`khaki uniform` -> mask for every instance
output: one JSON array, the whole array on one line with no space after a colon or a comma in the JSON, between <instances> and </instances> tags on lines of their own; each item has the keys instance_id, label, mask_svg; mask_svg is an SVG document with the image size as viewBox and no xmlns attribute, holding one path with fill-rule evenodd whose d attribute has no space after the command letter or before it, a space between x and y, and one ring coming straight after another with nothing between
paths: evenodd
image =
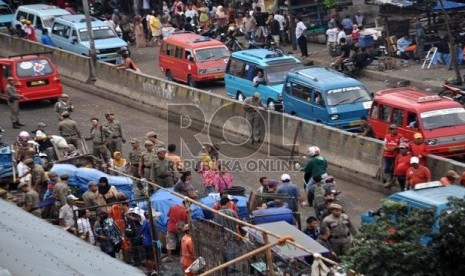
<instances>
[{"instance_id":1,"label":"khaki uniform","mask_svg":"<svg viewBox=\"0 0 465 276\"><path fill-rule=\"evenodd\" d=\"M108 148L110 152L111 156L112 156L115 151L122 153L122 140L124 139L122 129L121 123L117 120L112 121L114 122L108 122L104 125L112 134L110 137L110 141L108 145Z\"/></svg>"},{"instance_id":2,"label":"khaki uniform","mask_svg":"<svg viewBox=\"0 0 465 276\"><path fill-rule=\"evenodd\" d=\"M19 99L22 97L17 93L16 89L13 85L7 84L5 88L5 93L7 94L8 98L8 103L10 107L10 119L12 123L17 123L19 119Z\"/></svg>"},{"instance_id":3,"label":"khaki uniform","mask_svg":"<svg viewBox=\"0 0 465 276\"><path fill-rule=\"evenodd\" d=\"M150 173L150 179L162 187L167 188L174 186L174 178L176 177L175 173L176 173L173 162L167 158L163 159L155 158L152 163Z\"/></svg>"},{"instance_id":4,"label":"khaki uniform","mask_svg":"<svg viewBox=\"0 0 465 276\"><path fill-rule=\"evenodd\" d=\"M41 165L35 164L34 164L31 171L31 181L32 185L35 185L36 182L38 182L38 186L36 191L37 191L42 197L45 192L45 184L47 180L45 173L45 171Z\"/></svg>"},{"instance_id":5,"label":"khaki uniform","mask_svg":"<svg viewBox=\"0 0 465 276\"><path fill-rule=\"evenodd\" d=\"M24 198L25 210L29 212L38 217L41 217L41 210L39 207L39 201L40 203L39 195L37 192L32 189L31 188L28 192L24 193Z\"/></svg>"},{"instance_id":6,"label":"khaki uniform","mask_svg":"<svg viewBox=\"0 0 465 276\"><path fill-rule=\"evenodd\" d=\"M110 138L112 134L106 127L102 126L96 126L98 127L93 127L91 130L91 136L90 140L92 140L93 146L93 155L97 157L98 158L102 157L104 161L104 162L109 163L110 159L110 153L108 149L106 144L110 143Z\"/></svg>"},{"instance_id":7,"label":"khaki uniform","mask_svg":"<svg viewBox=\"0 0 465 276\"><path fill-rule=\"evenodd\" d=\"M144 151L141 155L141 157L139 163L142 167L141 173L141 178L150 179L150 172L152 163L155 158L157 158L155 151L150 152L146 151Z\"/></svg>"},{"instance_id":8,"label":"khaki uniform","mask_svg":"<svg viewBox=\"0 0 465 276\"><path fill-rule=\"evenodd\" d=\"M261 122L262 118L257 108L247 107L245 107L246 116L246 120L249 122L251 129L251 138L253 142L256 142L260 141L261 137ZM264 107L260 99L261 98L256 98L250 97L245 99L244 104L247 104L256 107Z\"/></svg>"},{"instance_id":9,"label":"khaki uniform","mask_svg":"<svg viewBox=\"0 0 465 276\"><path fill-rule=\"evenodd\" d=\"M154 145L154 151L156 152L157 149L162 148L166 148L164 142L163 142L158 139L157 140L157 141L153 143Z\"/></svg>"},{"instance_id":10,"label":"khaki uniform","mask_svg":"<svg viewBox=\"0 0 465 276\"><path fill-rule=\"evenodd\" d=\"M144 151L140 148L136 149L131 149L128 155L128 159L131 165L130 170L130 174L136 178L140 178L142 176L140 176L138 171L139 165L143 152ZM138 180L133 180L133 192L136 196L137 197L141 195L142 186Z\"/></svg>"},{"instance_id":11,"label":"khaki uniform","mask_svg":"<svg viewBox=\"0 0 465 276\"><path fill-rule=\"evenodd\" d=\"M61 117L61 114L66 111L70 113L74 111L74 108L71 102L70 101L64 102L63 100L59 100L54 106L54 111L58 114L58 118L60 121Z\"/></svg>"},{"instance_id":12,"label":"khaki uniform","mask_svg":"<svg viewBox=\"0 0 465 276\"><path fill-rule=\"evenodd\" d=\"M78 138L82 136L81 135L76 122L75 121L68 118L64 118L63 120L59 122L58 127L60 132L60 136L61 136L65 139L68 144L73 144L77 150L78 148Z\"/></svg>"},{"instance_id":13,"label":"khaki uniform","mask_svg":"<svg viewBox=\"0 0 465 276\"><path fill-rule=\"evenodd\" d=\"M350 234L355 235L357 231L352 224L347 214L343 213L337 218L331 214L323 219L322 226L328 227L331 232L331 236L330 243L333 251L339 256L345 255L352 246Z\"/></svg>"}]
</instances>

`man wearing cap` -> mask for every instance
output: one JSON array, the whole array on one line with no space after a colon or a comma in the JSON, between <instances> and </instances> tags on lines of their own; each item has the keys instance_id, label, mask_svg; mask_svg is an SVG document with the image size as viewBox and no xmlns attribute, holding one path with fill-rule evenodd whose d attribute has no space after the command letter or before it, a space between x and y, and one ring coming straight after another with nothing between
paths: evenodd
<instances>
[{"instance_id":1,"label":"man wearing cap","mask_svg":"<svg viewBox=\"0 0 465 276\"><path fill-rule=\"evenodd\" d=\"M23 208L28 212L38 217L41 217L41 210L39 207L39 201L40 203L39 195L35 190L31 189L29 185L26 183L20 183L17 188L23 192L24 203Z\"/></svg>"},{"instance_id":2,"label":"man wearing cap","mask_svg":"<svg viewBox=\"0 0 465 276\"><path fill-rule=\"evenodd\" d=\"M114 152L117 151L121 153L122 153L122 143L126 142L125 138L124 138L121 124L119 120L115 120L115 115L112 113L106 113L105 116L107 120L107 121L104 126L105 127L113 134L110 137L110 141L108 145L108 148L110 152L111 156L113 156Z\"/></svg>"},{"instance_id":3,"label":"man wearing cap","mask_svg":"<svg viewBox=\"0 0 465 276\"><path fill-rule=\"evenodd\" d=\"M175 178L177 178L175 173L176 171L174 167L174 163L169 159L165 157L166 153L166 148L158 148L156 152L157 156L152 162L150 176L150 180L163 187L168 188L173 187Z\"/></svg>"},{"instance_id":4,"label":"man wearing cap","mask_svg":"<svg viewBox=\"0 0 465 276\"><path fill-rule=\"evenodd\" d=\"M70 100L69 99L69 95L67 94L62 94L61 98L59 100L54 106L54 110L57 114L58 115L58 119L61 120L61 117L63 113L65 111L70 113L74 111L74 107Z\"/></svg>"},{"instance_id":5,"label":"man wearing cap","mask_svg":"<svg viewBox=\"0 0 465 276\"><path fill-rule=\"evenodd\" d=\"M251 127L250 136L250 141L252 144L260 142L261 138L261 124L262 118L258 110L259 109L266 109L266 108L261 101L260 97L260 93L255 92L252 97L249 97L244 100L244 107L246 115L246 119Z\"/></svg>"},{"instance_id":6,"label":"man wearing cap","mask_svg":"<svg viewBox=\"0 0 465 276\"><path fill-rule=\"evenodd\" d=\"M444 185L458 185L460 180L460 176L456 171L452 170L448 170L445 176L440 179L440 182Z\"/></svg>"},{"instance_id":7,"label":"man wearing cap","mask_svg":"<svg viewBox=\"0 0 465 276\"><path fill-rule=\"evenodd\" d=\"M96 214L98 209L97 209L93 207L101 205L106 204L106 203L103 197L98 191L98 185L95 181L91 181L87 183L88 189L82 196L82 199L84 203L84 207L90 210L90 217L91 225L93 225L96 220Z\"/></svg>"},{"instance_id":8,"label":"man wearing cap","mask_svg":"<svg viewBox=\"0 0 465 276\"><path fill-rule=\"evenodd\" d=\"M69 231L75 231L75 226L76 228L73 211L77 209L77 208L74 204L74 202L79 199L78 198L71 194L66 197L66 204L61 207L59 211L59 225Z\"/></svg>"},{"instance_id":9,"label":"man wearing cap","mask_svg":"<svg viewBox=\"0 0 465 276\"><path fill-rule=\"evenodd\" d=\"M425 166L420 164L420 161L418 157L413 156L410 160L411 167L407 170L406 177L406 190L410 189L414 189L417 184L422 183L430 182L431 180L431 171Z\"/></svg>"},{"instance_id":10,"label":"man wearing cap","mask_svg":"<svg viewBox=\"0 0 465 276\"><path fill-rule=\"evenodd\" d=\"M296 184L291 183L291 179L289 174L283 174L281 177L282 184L277 187L276 193L279 194L288 196L290 198L284 200L288 205L290 209L294 212L298 211L298 207L297 203L302 203L302 199L299 188L295 185Z\"/></svg>"},{"instance_id":11,"label":"man wearing cap","mask_svg":"<svg viewBox=\"0 0 465 276\"><path fill-rule=\"evenodd\" d=\"M81 139L81 134L78 128L78 126L77 122L71 119L70 116L70 112L68 111L64 111L61 115L62 120L58 123L58 128L61 136L65 139L68 144L72 144L77 150L78 146L78 139Z\"/></svg>"},{"instance_id":12,"label":"man wearing cap","mask_svg":"<svg viewBox=\"0 0 465 276\"><path fill-rule=\"evenodd\" d=\"M398 147L402 141L404 143L404 139L403 135L399 134L397 126L395 124L391 124L389 128L389 133L385 137L384 141L383 162L383 183L390 183L393 179L393 175L394 165L395 159L398 154Z\"/></svg>"},{"instance_id":13,"label":"man wearing cap","mask_svg":"<svg viewBox=\"0 0 465 276\"><path fill-rule=\"evenodd\" d=\"M163 142L157 138L157 134L155 132L151 131L146 134L148 140L152 142L154 147L155 152L158 148L165 148L165 146L164 142Z\"/></svg>"},{"instance_id":14,"label":"man wearing cap","mask_svg":"<svg viewBox=\"0 0 465 276\"><path fill-rule=\"evenodd\" d=\"M22 126L25 126L19 122L19 100L22 98L26 99L25 95L18 94L15 87L15 81L13 77L8 77L7 80L8 82L4 89L5 93L8 97L7 102L10 107L10 118L14 129L18 129Z\"/></svg>"},{"instance_id":15,"label":"man wearing cap","mask_svg":"<svg viewBox=\"0 0 465 276\"><path fill-rule=\"evenodd\" d=\"M156 152L154 151L154 147L153 142L152 142L148 140L144 142L145 150L146 151L142 151L142 152L139 162L138 172L141 177L142 178L146 179L150 179L150 173L153 160L156 158Z\"/></svg>"},{"instance_id":16,"label":"man wearing cap","mask_svg":"<svg viewBox=\"0 0 465 276\"><path fill-rule=\"evenodd\" d=\"M32 131L33 134L36 135L37 131L41 131L46 134L47 134L47 133L46 129L48 125L47 124L43 122L41 122L37 123L37 125L36 130Z\"/></svg>"},{"instance_id":17,"label":"man wearing cap","mask_svg":"<svg viewBox=\"0 0 465 276\"><path fill-rule=\"evenodd\" d=\"M394 167L394 179L396 179L402 191L405 189L406 173L410 166L410 160L412 156L408 150L409 146L407 143L403 142L399 145L399 153L396 158L395 160ZM387 183L383 186L388 187L395 184L392 182L391 183Z\"/></svg>"},{"instance_id":18,"label":"man wearing cap","mask_svg":"<svg viewBox=\"0 0 465 276\"><path fill-rule=\"evenodd\" d=\"M357 231L353 225L348 215L342 212L342 206L334 203L330 206L331 214L323 219L322 226L330 228L331 234L331 238L330 243L332 249L338 257L346 254L351 247L351 235L354 236L357 234Z\"/></svg>"},{"instance_id":19,"label":"man wearing cap","mask_svg":"<svg viewBox=\"0 0 465 276\"><path fill-rule=\"evenodd\" d=\"M42 166L38 164L35 164L33 160L31 159L26 159L24 162L29 168L31 172L31 187L36 191L43 197L45 193L45 184L47 180L46 177L45 172Z\"/></svg>"},{"instance_id":20,"label":"man wearing cap","mask_svg":"<svg viewBox=\"0 0 465 276\"><path fill-rule=\"evenodd\" d=\"M420 160L420 164L422 165L426 165L426 157L428 156L429 152L428 147L423 138L423 136L421 133L417 132L418 133L415 133L413 137L414 139L413 141L409 143L410 151L412 155L418 157Z\"/></svg>"},{"instance_id":21,"label":"man wearing cap","mask_svg":"<svg viewBox=\"0 0 465 276\"><path fill-rule=\"evenodd\" d=\"M143 152L140 146L139 140L135 138L132 138L130 142L131 146L131 150L129 151L128 158L129 163L128 166L129 170L128 173L134 177L139 178L142 176L139 173L139 163ZM138 198L141 194L142 188L143 188L139 180L133 180L133 192Z\"/></svg>"},{"instance_id":22,"label":"man wearing cap","mask_svg":"<svg viewBox=\"0 0 465 276\"><path fill-rule=\"evenodd\" d=\"M92 127L90 131L92 137L88 138L85 138L85 140L91 140L93 144L93 155L98 158L103 158L103 161L108 165L110 161L110 153L108 149L108 145L110 142L110 137L112 136L112 132L105 127L99 124L99 118L91 118Z\"/></svg>"},{"instance_id":23,"label":"man wearing cap","mask_svg":"<svg viewBox=\"0 0 465 276\"><path fill-rule=\"evenodd\" d=\"M60 180L54 187L53 192L53 196L55 199L55 205L58 209L65 205L66 203L66 198L69 194L70 192L68 184L69 176L68 174L61 174L60 176Z\"/></svg>"}]
</instances>

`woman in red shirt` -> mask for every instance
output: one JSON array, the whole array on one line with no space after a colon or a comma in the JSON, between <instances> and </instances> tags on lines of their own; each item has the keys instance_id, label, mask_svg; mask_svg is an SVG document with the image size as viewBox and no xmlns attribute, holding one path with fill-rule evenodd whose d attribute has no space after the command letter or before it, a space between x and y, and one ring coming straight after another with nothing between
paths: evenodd
<instances>
[{"instance_id":1,"label":"woman in red shirt","mask_svg":"<svg viewBox=\"0 0 465 276\"><path fill-rule=\"evenodd\" d=\"M407 171L406 177L407 183L407 188L405 189L414 189L417 184L421 183L430 182L431 180L431 173L429 169L425 166L419 164L420 162L419 158L414 156L410 160L411 166Z\"/></svg>"}]
</instances>

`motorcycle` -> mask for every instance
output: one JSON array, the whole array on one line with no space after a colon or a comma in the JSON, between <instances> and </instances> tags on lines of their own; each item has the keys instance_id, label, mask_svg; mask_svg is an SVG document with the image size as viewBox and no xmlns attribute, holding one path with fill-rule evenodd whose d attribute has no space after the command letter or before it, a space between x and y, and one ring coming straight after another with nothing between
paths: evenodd
<instances>
[{"instance_id":1,"label":"motorcycle","mask_svg":"<svg viewBox=\"0 0 465 276\"><path fill-rule=\"evenodd\" d=\"M442 91L438 93L438 96L450 99L455 101L463 105L465 105L465 86L461 85L451 84L444 84L442 85L443 89Z\"/></svg>"},{"instance_id":2,"label":"motorcycle","mask_svg":"<svg viewBox=\"0 0 465 276\"><path fill-rule=\"evenodd\" d=\"M215 39L222 34L219 33L219 29L216 25L212 24L207 30L199 30L200 35L202 36L209 37L213 39Z\"/></svg>"},{"instance_id":3,"label":"motorcycle","mask_svg":"<svg viewBox=\"0 0 465 276\"><path fill-rule=\"evenodd\" d=\"M267 49L271 51L281 51L277 46L276 42L274 40L271 36L272 35L268 35L268 37L266 37L265 42L261 42L253 40L254 41L249 41L249 45L248 49Z\"/></svg>"},{"instance_id":4,"label":"motorcycle","mask_svg":"<svg viewBox=\"0 0 465 276\"><path fill-rule=\"evenodd\" d=\"M244 45L236 39L237 34L236 30L233 28L229 28L227 34L221 33L220 40L220 41L224 43L227 48L232 52L244 50L246 49L245 45Z\"/></svg>"}]
</instances>

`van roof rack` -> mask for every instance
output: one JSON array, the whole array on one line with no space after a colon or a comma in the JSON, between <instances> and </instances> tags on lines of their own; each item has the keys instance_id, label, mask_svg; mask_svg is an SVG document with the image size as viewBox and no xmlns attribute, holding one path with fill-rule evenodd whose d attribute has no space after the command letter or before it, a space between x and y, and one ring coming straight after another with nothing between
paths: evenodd
<instances>
[{"instance_id":1,"label":"van roof rack","mask_svg":"<svg viewBox=\"0 0 465 276\"><path fill-rule=\"evenodd\" d=\"M301 75L305 77L309 78L316 82L318 82L318 79L315 77L311 75L304 73L300 71L296 71L295 73L299 75Z\"/></svg>"},{"instance_id":2,"label":"van roof rack","mask_svg":"<svg viewBox=\"0 0 465 276\"><path fill-rule=\"evenodd\" d=\"M21 59L25 56L39 56L45 54L53 54L53 52L51 51L45 51L41 52L36 52L23 54L17 55L8 56L8 58L21 57Z\"/></svg>"}]
</instances>

